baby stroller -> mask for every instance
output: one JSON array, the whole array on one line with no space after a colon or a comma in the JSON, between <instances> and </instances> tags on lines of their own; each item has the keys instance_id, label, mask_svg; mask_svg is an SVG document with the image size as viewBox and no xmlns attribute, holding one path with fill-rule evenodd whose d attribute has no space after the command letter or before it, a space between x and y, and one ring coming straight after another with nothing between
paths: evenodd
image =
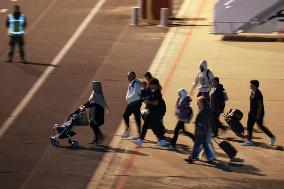
<instances>
[{"instance_id":1,"label":"baby stroller","mask_svg":"<svg viewBox=\"0 0 284 189\"><path fill-rule=\"evenodd\" d=\"M224 117L226 122L230 127L233 132L238 136L242 138L244 138L244 128L241 122L240 123L241 118L242 120L243 114L239 109L230 109L230 111L225 114L224 113Z\"/></svg>"},{"instance_id":2,"label":"baby stroller","mask_svg":"<svg viewBox=\"0 0 284 189\"><path fill-rule=\"evenodd\" d=\"M77 125L88 125L88 120L87 115L84 109L85 108L79 107L79 108L69 115L65 122L61 124L55 124L53 128L53 133L50 140L51 144L55 146L59 146L59 140L62 139L68 138L68 143L72 146L70 147L75 148L79 147L79 142L71 138L77 133L71 130Z\"/></svg>"}]
</instances>

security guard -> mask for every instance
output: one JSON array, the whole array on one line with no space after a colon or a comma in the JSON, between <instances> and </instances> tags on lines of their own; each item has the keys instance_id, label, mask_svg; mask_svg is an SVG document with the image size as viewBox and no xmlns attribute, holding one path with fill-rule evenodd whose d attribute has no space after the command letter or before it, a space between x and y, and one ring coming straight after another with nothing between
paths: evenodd
<instances>
[{"instance_id":1,"label":"security guard","mask_svg":"<svg viewBox=\"0 0 284 189\"><path fill-rule=\"evenodd\" d=\"M27 20L26 22L26 17L20 11L20 6L16 5L14 7L14 13L12 14L8 14L7 20L6 23L6 27L8 28L8 32L10 37L10 41L9 46L10 44L10 49L8 54L8 58L7 62L11 62L13 61L14 49L16 44L18 44L19 48L20 57L21 59L22 64L23 63L27 62L25 60L24 43L25 45L24 39L24 35L25 31L23 30L26 28Z\"/></svg>"}]
</instances>

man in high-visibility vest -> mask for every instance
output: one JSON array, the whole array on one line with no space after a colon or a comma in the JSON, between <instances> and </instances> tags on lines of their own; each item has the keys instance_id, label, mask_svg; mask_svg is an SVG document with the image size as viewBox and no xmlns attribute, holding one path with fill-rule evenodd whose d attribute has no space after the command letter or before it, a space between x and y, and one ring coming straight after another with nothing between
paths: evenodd
<instances>
[{"instance_id":1,"label":"man in high-visibility vest","mask_svg":"<svg viewBox=\"0 0 284 189\"><path fill-rule=\"evenodd\" d=\"M24 36L25 30L27 24L26 17L20 11L20 6L16 5L14 7L14 13L12 14L8 14L6 25L8 29L8 33L10 37L10 41L9 43L10 49L8 54L8 58L7 62L11 62L13 61L14 49L16 44L18 44L19 48L20 57L21 59L22 64L23 63L27 62L25 60L24 43L25 44L24 40Z\"/></svg>"}]
</instances>

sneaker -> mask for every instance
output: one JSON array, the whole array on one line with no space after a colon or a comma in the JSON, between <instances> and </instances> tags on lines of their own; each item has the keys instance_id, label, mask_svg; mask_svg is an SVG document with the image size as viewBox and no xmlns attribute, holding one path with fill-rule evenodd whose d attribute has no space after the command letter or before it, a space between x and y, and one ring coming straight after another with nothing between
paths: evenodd
<instances>
[{"instance_id":1,"label":"sneaker","mask_svg":"<svg viewBox=\"0 0 284 189\"><path fill-rule=\"evenodd\" d=\"M273 137L275 136L271 137L271 140L270 145L274 145L275 143L275 137Z\"/></svg>"},{"instance_id":2,"label":"sneaker","mask_svg":"<svg viewBox=\"0 0 284 189\"><path fill-rule=\"evenodd\" d=\"M169 143L168 148L169 150L174 151L176 150L176 147L170 144Z\"/></svg>"},{"instance_id":3,"label":"sneaker","mask_svg":"<svg viewBox=\"0 0 284 189\"><path fill-rule=\"evenodd\" d=\"M6 62L11 63L12 61L12 59L10 58L6 60Z\"/></svg>"},{"instance_id":4,"label":"sneaker","mask_svg":"<svg viewBox=\"0 0 284 189\"><path fill-rule=\"evenodd\" d=\"M194 159L190 157L188 158L186 158L185 161L190 164L195 163L193 162L198 160L199 159Z\"/></svg>"},{"instance_id":5,"label":"sneaker","mask_svg":"<svg viewBox=\"0 0 284 189\"><path fill-rule=\"evenodd\" d=\"M129 140L133 139L132 138L129 132L128 132L124 133L124 135L122 137L122 139Z\"/></svg>"},{"instance_id":6,"label":"sneaker","mask_svg":"<svg viewBox=\"0 0 284 189\"><path fill-rule=\"evenodd\" d=\"M137 139L132 142L137 145L139 147L141 147L143 143L143 140L141 139Z\"/></svg>"},{"instance_id":7,"label":"sneaker","mask_svg":"<svg viewBox=\"0 0 284 189\"><path fill-rule=\"evenodd\" d=\"M244 142L240 145L245 146L253 146L255 144L251 141L247 141L245 142Z\"/></svg>"},{"instance_id":8,"label":"sneaker","mask_svg":"<svg viewBox=\"0 0 284 189\"><path fill-rule=\"evenodd\" d=\"M167 147L169 145L167 141L163 139L164 140L159 140L157 145L163 147Z\"/></svg>"}]
</instances>

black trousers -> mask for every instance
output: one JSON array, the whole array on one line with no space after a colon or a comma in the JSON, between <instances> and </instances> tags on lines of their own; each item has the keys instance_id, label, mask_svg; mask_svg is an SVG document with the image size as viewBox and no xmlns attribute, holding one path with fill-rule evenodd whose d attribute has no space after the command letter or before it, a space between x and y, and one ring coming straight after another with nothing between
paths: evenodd
<instances>
[{"instance_id":1,"label":"black trousers","mask_svg":"<svg viewBox=\"0 0 284 189\"><path fill-rule=\"evenodd\" d=\"M247 124L248 136L248 140L251 140L252 138L253 128L256 122L259 127L265 134L271 138L271 137L275 137L274 136L268 128L263 125L263 119L264 115L263 117L262 115L260 119L256 119L255 115L249 114Z\"/></svg>"},{"instance_id":2,"label":"black trousers","mask_svg":"<svg viewBox=\"0 0 284 189\"><path fill-rule=\"evenodd\" d=\"M98 124L91 123L90 126L92 129L94 133L95 139L94 137L94 142L102 141L104 137L103 138L102 132L101 132L99 127L102 125Z\"/></svg>"},{"instance_id":3,"label":"black trousers","mask_svg":"<svg viewBox=\"0 0 284 189\"><path fill-rule=\"evenodd\" d=\"M127 105L126 109L123 115L123 118L125 122L127 129L126 127L126 132L129 128L129 118L133 113L136 122L138 133L141 134L141 116L140 109L142 105L142 103L139 99L138 101L133 102Z\"/></svg>"},{"instance_id":4,"label":"black trousers","mask_svg":"<svg viewBox=\"0 0 284 189\"><path fill-rule=\"evenodd\" d=\"M144 140L145 137L148 129L151 128L153 132L158 139L159 140L161 140L165 138L164 136L165 132L164 126L161 119L158 118L153 116L154 117L149 117L144 119L144 123L142 127L142 132L140 136L140 139Z\"/></svg>"},{"instance_id":5,"label":"black trousers","mask_svg":"<svg viewBox=\"0 0 284 189\"><path fill-rule=\"evenodd\" d=\"M193 134L190 132L186 131L184 125L185 127L185 123L182 121L178 121L175 128L174 133L174 135L171 141L172 146L174 146L175 147L177 139L178 139L179 131L182 130L184 134L191 138L194 142L195 138L194 134Z\"/></svg>"},{"instance_id":6,"label":"black trousers","mask_svg":"<svg viewBox=\"0 0 284 189\"><path fill-rule=\"evenodd\" d=\"M12 35L11 34L10 39L9 45L10 47L8 55L8 58L11 59L13 58L14 54L14 50L16 45L18 45L19 49L19 53L21 58L23 59L25 58L24 43L25 45L24 36L22 35Z\"/></svg>"},{"instance_id":7,"label":"black trousers","mask_svg":"<svg viewBox=\"0 0 284 189\"><path fill-rule=\"evenodd\" d=\"M219 113L220 112L216 112L212 111L212 114L214 118L215 126L216 126L215 128L214 135L217 136L218 136L218 132L221 127L222 130L226 130L226 127L220 122L219 118L221 114L221 112Z\"/></svg>"}]
</instances>

